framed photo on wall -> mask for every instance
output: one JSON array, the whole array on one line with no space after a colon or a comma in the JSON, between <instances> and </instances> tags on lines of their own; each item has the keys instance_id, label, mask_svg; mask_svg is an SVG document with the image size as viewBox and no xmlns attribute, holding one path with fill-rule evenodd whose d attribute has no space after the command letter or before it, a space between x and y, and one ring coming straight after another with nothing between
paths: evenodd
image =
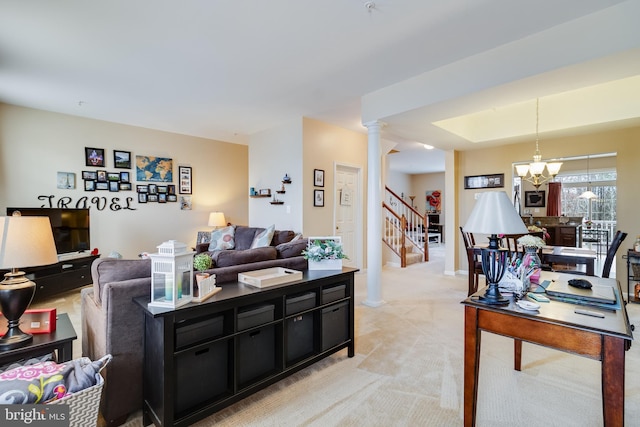
<instances>
[{"instance_id":1,"label":"framed photo on wall","mask_svg":"<svg viewBox=\"0 0 640 427\"><path fill-rule=\"evenodd\" d=\"M179 166L179 194L192 194L192 168L185 166Z\"/></svg>"},{"instance_id":2,"label":"framed photo on wall","mask_svg":"<svg viewBox=\"0 0 640 427\"><path fill-rule=\"evenodd\" d=\"M114 150L114 168L129 169L131 168L131 152L127 151Z\"/></svg>"},{"instance_id":3,"label":"framed photo on wall","mask_svg":"<svg viewBox=\"0 0 640 427\"><path fill-rule=\"evenodd\" d=\"M468 176L464 176L464 188L467 189L492 188L500 188L504 187L504 174L492 174L490 175Z\"/></svg>"},{"instance_id":4,"label":"framed photo on wall","mask_svg":"<svg viewBox=\"0 0 640 427\"><path fill-rule=\"evenodd\" d=\"M545 207L545 202L546 198L545 195L545 191L525 191L525 207Z\"/></svg>"},{"instance_id":5,"label":"framed photo on wall","mask_svg":"<svg viewBox=\"0 0 640 427\"><path fill-rule=\"evenodd\" d=\"M319 187L324 187L324 170L316 169L314 169L314 186Z\"/></svg>"},{"instance_id":6,"label":"framed photo on wall","mask_svg":"<svg viewBox=\"0 0 640 427\"><path fill-rule=\"evenodd\" d=\"M314 191L314 206L317 207L324 207L324 190L320 190L316 189Z\"/></svg>"},{"instance_id":7,"label":"framed photo on wall","mask_svg":"<svg viewBox=\"0 0 640 427\"><path fill-rule=\"evenodd\" d=\"M101 148L85 147L85 162L86 166L105 167L105 150Z\"/></svg>"}]
</instances>

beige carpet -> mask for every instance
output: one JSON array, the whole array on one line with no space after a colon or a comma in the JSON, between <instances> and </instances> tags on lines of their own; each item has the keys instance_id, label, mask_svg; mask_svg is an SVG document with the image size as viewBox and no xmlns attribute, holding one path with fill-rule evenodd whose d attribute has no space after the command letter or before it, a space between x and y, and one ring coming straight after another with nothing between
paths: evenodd
<instances>
[{"instance_id":1,"label":"beige carpet","mask_svg":"<svg viewBox=\"0 0 640 427\"><path fill-rule=\"evenodd\" d=\"M372 308L360 304L366 298L366 274L356 275L356 357L349 359L345 350L195 424L201 426L462 426L463 364L463 307L460 303L466 296L467 276L453 277L443 276L443 248L432 248L431 262L401 268L384 268L382 277L384 306ZM483 333L477 426L602 426L600 367L598 362L529 344L523 344L523 365L521 373L513 370L513 341L504 337ZM640 425L640 347L636 342L626 354L626 425ZM79 296L71 293L42 305L69 312L79 334ZM628 305L631 323L640 323L640 305ZM127 422L126 427L142 426L141 417L139 413ZM79 340L73 354L80 356Z\"/></svg>"}]
</instances>

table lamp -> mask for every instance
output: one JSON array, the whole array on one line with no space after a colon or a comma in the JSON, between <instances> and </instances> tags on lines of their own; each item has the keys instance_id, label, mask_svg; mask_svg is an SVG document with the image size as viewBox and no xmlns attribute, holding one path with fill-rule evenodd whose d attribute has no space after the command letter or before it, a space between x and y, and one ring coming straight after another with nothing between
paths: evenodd
<instances>
[{"instance_id":1,"label":"table lamp","mask_svg":"<svg viewBox=\"0 0 640 427\"><path fill-rule=\"evenodd\" d=\"M8 321L8 330L0 340L0 350L7 350L19 347L30 342L34 338L29 334L19 329L20 318L31 302L35 293L35 284L27 278L23 271L19 271L17 266L22 267L28 267L52 264L58 262L50 221L48 217L27 216L23 217L14 213L14 216L0 217L0 269L11 269L4 276L4 280L0 284L0 305L2 313Z\"/></svg>"},{"instance_id":2,"label":"table lamp","mask_svg":"<svg viewBox=\"0 0 640 427\"><path fill-rule=\"evenodd\" d=\"M223 227L227 225L227 223L224 214L221 212L211 212L209 216L208 225L208 226L213 227Z\"/></svg>"},{"instance_id":3,"label":"table lamp","mask_svg":"<svg viewBox=\"0 0 640 427\"><path fill-rule=\"evenodd\" d=\"M494 192L479 193L479 197L463 229L466 232L490 235L488 248L482 248L482 269L488 283L488 288L484 295L480 297L481 301L487 304L498 305L505 305L510 302L499 293L498 283L502 278L507 266L507 259L508 251L498 247L498 234L527 234L528 230L515 208L504 191Z\"/></svg>"}]
</instances>

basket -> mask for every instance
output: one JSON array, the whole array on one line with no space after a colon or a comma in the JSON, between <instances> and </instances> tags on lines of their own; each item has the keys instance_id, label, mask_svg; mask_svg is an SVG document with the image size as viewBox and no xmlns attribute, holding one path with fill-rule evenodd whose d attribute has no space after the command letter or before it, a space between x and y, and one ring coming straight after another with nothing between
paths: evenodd
<instances>
[{"instance_id":1,"label":"basket","mask_svg":"<svg viewBox=\"0 0 640 427\"><path fill-rule=\"evenodd\" d=\"M631 264L632 269L633 273L634 280L639 281L640 281L640 264Z\"/></svg>"},{"instance_id":2,"label":"basket","mask_svg":"<svg viewBox=\"0 0 640 427\"><path fill-rule=\"evenodd\" d=\"M87 388L60 399L49 402L46 404L64 404L69 405L69 409L70 427L79 427L94 426L97 422L104 379L99 373L98 383L93 386Z\"/></svg>"}]
</instances>

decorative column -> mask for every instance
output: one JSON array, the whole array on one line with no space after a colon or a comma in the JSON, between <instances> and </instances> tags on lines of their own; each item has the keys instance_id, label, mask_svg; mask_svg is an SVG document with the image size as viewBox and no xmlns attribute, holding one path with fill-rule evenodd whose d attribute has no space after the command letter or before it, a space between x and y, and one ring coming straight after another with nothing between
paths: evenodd
<instances>
[{"instance_id":1,"label":"decorative column","mask_svg":"<svg viewBox=\"0 0 640 427\"><path fill-rule=\"evenodd\" d=\"M376 308L384 303L381 298L382 249L382 193L380 131L383 124L377 120L363 124L368 130L368 164L367 195L368 199L367 207L367 297L362 304Z\"/></svg>"}]
</instances>

